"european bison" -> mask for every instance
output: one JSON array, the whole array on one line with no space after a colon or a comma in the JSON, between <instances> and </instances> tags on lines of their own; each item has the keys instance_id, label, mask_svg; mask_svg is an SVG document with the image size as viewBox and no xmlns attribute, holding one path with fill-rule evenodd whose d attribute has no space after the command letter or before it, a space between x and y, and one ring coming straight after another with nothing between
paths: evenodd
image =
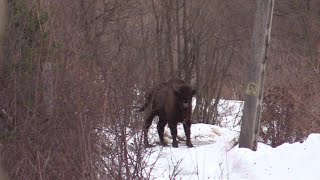
<instances>
[{"instance_id":1,"label":"european bison","mask_svg":"<svg viewBox=\"0 0 320 180\"><path fill-rule=\"evenodd\" d=\"M168 122L171 133L173 141L172 144L173 147L178 147L178 143L176 139L177 135L177 126L178 122L184 123L183 125L186 137L186 145L189 147L193 147L190 138L191 117L192 105L191 103L193 95L197 92L182 80L178 79L173 79L169 81L158 85L149 91L146 95L145 103L140 109L136 110L140 112L148 109L144 127L144 142L146 147L149 147L150 145L148 141L148 131L150 127L155 116L159 116L159 121L157 125L158 135L159 133L160 142L163 146L167 145L163 138L164 128Z\"/></svg>"}]
</instances>

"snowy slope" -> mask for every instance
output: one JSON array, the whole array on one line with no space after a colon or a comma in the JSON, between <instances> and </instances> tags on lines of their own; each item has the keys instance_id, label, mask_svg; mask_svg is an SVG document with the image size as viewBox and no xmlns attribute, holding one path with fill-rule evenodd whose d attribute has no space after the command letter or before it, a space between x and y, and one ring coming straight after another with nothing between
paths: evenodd
<instances>
[{"instance_id":1,"label":"snowy slope","mask_svg":"<svg viewBox=\"0 0 320 180\"><path fill-rule=\"evenodd\" d=\"M233 139L238 134L232 131L214 126L199 124L195 124L192 128L193 135L192 137L195 148L188 148L180 141L179 148L165 147L163 148L159 146L155 147L154 152L150 157L149 164L155 163L152 175L152 179L169 179L175 174L177 174L174 179L223 179L238 180L242 179L259 180L281 179L286 180L320 180L320 171L318 165L320 161L320 157L318 153L320 149L320 134L312 134L304 143L284 144L276 148L272 148L266 145L260 143L258 147L258 151L254 152L250 150L236 147L230 150Z\"/></svg>"},{"instance_id":2,"label":"snowy slope","mask_svg":"<svg viewBox=\"0 0 320 180\"><path fill-rule=\"evenodd\" d=\"M261 180L276 179L305 180L320 180L320 173L318 165L320 161L320 157L317 152L319 152L320 146L320 134L311 134L308 138L304 143L284 144L276 148L272 148L268 146L263 144L259 144L259 148L257 152L253 152L249 150L243 149L235 148L231 151L228 154L232 160L231 164L235 164L234 169L239 178L237 178L235 175L233 179L255 179Z\"/></svg>"},{"instance_id":3,"label":"snowy slope","mask_svg":"<svg viewBox=\"0 0 320 180\"><path fill-rule=\"evenodd\" d=\"M304 143L284 144L276 148L271 147L260 143L258 146L258 151L254 152L250 150L236 147L233 148L234 140L238 138L239 132L239 127L231 128L222 128L212 125L198 124L194 124L191 129L192 137L192 141L196 148L188 148L185 146L183 129L180 124L178 131L180 138L179 148L165 147L157 146L151 150L154 151L149 158L148 163L150 168L153 168L151 175L151 179L198 179L204 179L255 180L275 180L279 179L284 180L320 180L320 171L317 165L320 160L318 153L320 150L320 134L311 134ZM153 126L150 133L154 135L152 139L154 143L157 141L157 135ZM166 130L167 137L168 142L170 142L169 130Z\"/></svg>"}]
</instances>

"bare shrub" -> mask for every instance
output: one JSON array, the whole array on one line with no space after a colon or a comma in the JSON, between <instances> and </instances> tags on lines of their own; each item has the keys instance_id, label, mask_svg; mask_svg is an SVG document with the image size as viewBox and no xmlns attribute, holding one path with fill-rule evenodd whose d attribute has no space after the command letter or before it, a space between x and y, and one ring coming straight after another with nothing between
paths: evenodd
<instances>
[{"instance_id":1,"label":"bare shrub","mask_svg":"<svg viewBox=\"0 0 320 180\"><path fill-rule=\"evenodd\" d=\"M294 97L290 91L291 89L276 87L270 89L265 92L261 123L260 132L260 140L264 143L271 145L272 147L276 147L284 143L302 142L310 133L316 132L319 128L319 126L315 119L309 110L305 109L308 106L303 105L298 101Z\"/></svg>"}]
</instances>

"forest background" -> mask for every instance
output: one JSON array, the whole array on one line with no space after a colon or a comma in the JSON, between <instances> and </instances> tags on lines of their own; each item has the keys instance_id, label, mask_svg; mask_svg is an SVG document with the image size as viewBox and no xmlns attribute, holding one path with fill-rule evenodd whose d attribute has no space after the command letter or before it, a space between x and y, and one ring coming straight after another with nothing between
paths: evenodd
<instances>
[{"instance_id":1,"label":"forest background","mask_svg":"<svg viewBox=\"0 0 320 180\"><path fill-rule=\"evenodd\" d=\"M6 171L11 179L108 179L143 177L144 163L143 164L144 149L139 138L130 147L126 142L126 136L142 129L143 115L134 112L133 107L142 103L145 92L154 85L174 77L180 77L197 89L196 102L193 118L194 123L220 124L216 106L220 99L244 100L246 68L250 58L253 21L255 9L255 1L249 0L214 1L206 0L124 0L82 0L74 1L54 0L17 0L8 2L8 22L4 38L0 45L0 125L1 157ZM268 58L265 78L265 92L260 135L260 141L275 147L285 142L303 141L311 132L319 132L320 124L319 90L320 84L319 74L320 68L319 52L320 48L320 3L315 0L275 0L272 30L272 40ZM105 133L113 134L113 137L105 138ZM132 149L136 152L132 155L128 149Z\"/></svg>"}]
</instances>

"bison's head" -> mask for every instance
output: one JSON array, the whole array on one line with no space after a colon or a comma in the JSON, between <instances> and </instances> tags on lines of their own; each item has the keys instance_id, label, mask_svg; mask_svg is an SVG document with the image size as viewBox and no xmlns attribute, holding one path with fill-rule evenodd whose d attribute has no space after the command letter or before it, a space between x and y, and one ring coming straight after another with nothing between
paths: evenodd
<instances>
[{"instance_id":1,"label":"bison's head","mask_svg":"<svg viewBox=\"0 0 320 180\"><path fill-rule=\"evenodd\" d=\"M196 90L187 85L183 84L184 85L174 85L173 88L176 96L178 97L179 101L180 102L181 102L184 108L189 108L187 107L191 106L192 97L196 94Z\"/></svg>"}]
</instances>

